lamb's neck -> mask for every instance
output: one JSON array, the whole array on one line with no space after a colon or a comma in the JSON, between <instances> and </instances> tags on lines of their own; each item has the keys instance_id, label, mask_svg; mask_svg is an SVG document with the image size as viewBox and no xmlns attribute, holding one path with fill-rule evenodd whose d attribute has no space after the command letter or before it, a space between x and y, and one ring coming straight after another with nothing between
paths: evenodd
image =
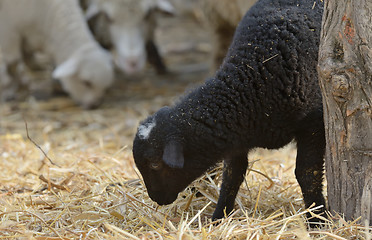
<instances>
[{"instance_id":1,"label":"lamb's neck","mask_svg":"<svg viewBox=\"0 0 372 240\"><path fill-rule=\"evenodd\" d=\"M49 9L48 13L44 20L43 28L46 39L47 51L49 51L52 55L57 65L65 61L79 49L88 45L96 44L88 28L79 6L71 8L69 6L66 2L76 5L76 1L66 0L64 1L57 1L50 7L54 9Z\"/></svg>"},{"instance_id":2,"label":"lamb's neck","mask_svg":"<svg viewBox=\"0 0 372 240\"><path fill-rule=\"evenodd\" d=\"M239 101L239 97L234 97L234 89L229 89L223 81L214 77L185 97L182 102L175 106L179 122L181 122L185 132L190 136L198 141L201 145L214 146L216 151L220 154L224 154L225 150L230 149L236 144L240 142L241 134L241 121L244 116L238 115L242 113L242 105Z\"/></svg>"}]
</instances>

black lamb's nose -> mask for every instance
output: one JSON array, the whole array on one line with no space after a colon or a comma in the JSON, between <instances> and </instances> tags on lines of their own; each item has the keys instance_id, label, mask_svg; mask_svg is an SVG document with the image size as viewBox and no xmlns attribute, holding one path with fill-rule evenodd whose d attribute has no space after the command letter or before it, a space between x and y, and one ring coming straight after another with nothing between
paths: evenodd
<instances>
[{"instance_id":1,"label":"black lamb's nose","mask_svg":"<svg viewBox=\"0 0 372 240\"><path fill-rule=\"evenodd\" d=\"M164 192L156 191L152 191L154 192L149 192L149 195L151 199L160 205L167 205L172 203L177 199L178 193Z\"/></svg>"}]
</instances>

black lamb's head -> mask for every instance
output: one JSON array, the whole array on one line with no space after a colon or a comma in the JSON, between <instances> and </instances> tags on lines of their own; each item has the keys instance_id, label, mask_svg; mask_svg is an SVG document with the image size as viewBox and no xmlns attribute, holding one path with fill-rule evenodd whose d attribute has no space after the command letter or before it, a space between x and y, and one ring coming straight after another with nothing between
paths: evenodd
<instances>
[{"instance_id":1,"label":"black lamb's head","mask_svg":"<svg viewBox=\"0 0 372 240\"><path fill-rule=\"evenodd\" d=\"M194 180L203 174L207 170L209 166L201 166L202 164L195 167L194 154L188 154L188 148L185 140L176 121L172 117L171 110L167 107L163 107L159 111L142 122L139 127L133 143L133 154L136 165L140 171L145 183L149 195L151 199L161 205L169 204L175 201L179 193L183 190Z\"/></svg>"}]
</instances>

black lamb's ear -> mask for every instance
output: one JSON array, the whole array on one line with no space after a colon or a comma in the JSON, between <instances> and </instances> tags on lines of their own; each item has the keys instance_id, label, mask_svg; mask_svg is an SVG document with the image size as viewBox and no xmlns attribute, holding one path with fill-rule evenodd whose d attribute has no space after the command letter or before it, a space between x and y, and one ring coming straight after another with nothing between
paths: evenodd
<instances>
[{"instance_id":1,"label":"black lamb's ear","mask_svg":"<svg viewBox=\"0 0 372 240\"><path fill-rule=\"evenodd\" d=\"M165 147L164 149L163 156L163 160L165 164L172 168L183 168L184 164L184 160L183 149L182 144L178 142L173 140L169 142L168 142Z\"/></svg>"}]
</instances>

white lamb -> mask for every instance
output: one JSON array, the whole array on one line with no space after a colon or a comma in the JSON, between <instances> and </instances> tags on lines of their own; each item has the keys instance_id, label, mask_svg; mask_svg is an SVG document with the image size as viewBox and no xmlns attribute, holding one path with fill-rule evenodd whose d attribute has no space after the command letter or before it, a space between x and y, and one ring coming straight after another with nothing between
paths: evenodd
<instances>
[{"instance_id":1,"label":"white lamb","mask_svg":"<svg viewBox=\"0 0 372 240\"><path fill-rule=\"evenodd\" d=\"M156 27L156 13L157 11L169 14L173 14L174 10L173 6L169 0L90 0L86 1L80 0L87 5L86 16L91 28L99 42L106 46L112 44L115 56L115 64L124 72L131 74L138 72L143 69L147 60L153 65L158 73L164 73L166 68L154 42L154 31Z\"/></svg>"},{"instance_id":2,"label":"white lamb","mask_svg":"<svg viewBox=\"0 0 372 240\"><path fill-rule=\"evenodd\" d=\"M53 72L53 77L60 80L63 88L73 99L84 108L91 108L97 106L101 101L106 89L112 85L113 81L113 70L110 55L96 43L88 28L81 10L76 0L0 0L0 42L3 52L3 60L8 67L15 63L22 65L22 52L21 48L24 41L34 50L43 51L51 57L56 66Z\"/></svg>"}]
</instances>

